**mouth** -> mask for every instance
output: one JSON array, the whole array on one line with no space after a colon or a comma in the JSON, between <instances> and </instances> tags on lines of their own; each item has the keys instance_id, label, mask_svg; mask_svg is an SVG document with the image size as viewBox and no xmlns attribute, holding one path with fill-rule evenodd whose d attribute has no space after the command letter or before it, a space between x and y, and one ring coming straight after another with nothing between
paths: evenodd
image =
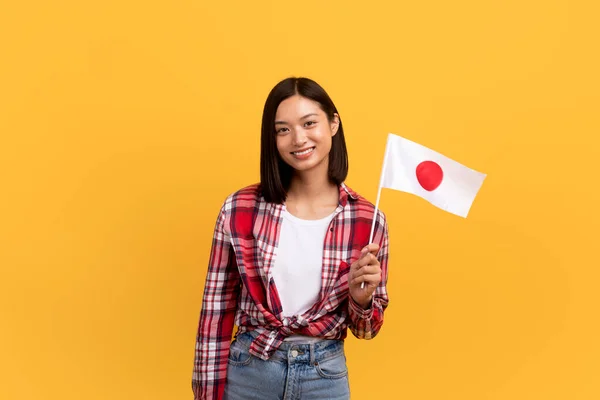
<instances>
[{"instance_id":1,"label":"mouth","mask_svg":"<svg viewBox=\"0 0 600 400\"><path fill-rule=\"evenodd\" d=\"M314 146L306 149L293 152L291 154L297 157L299 157L306 156L310 154L314 151L315 147Z\"/></svg>"}]
</instances>

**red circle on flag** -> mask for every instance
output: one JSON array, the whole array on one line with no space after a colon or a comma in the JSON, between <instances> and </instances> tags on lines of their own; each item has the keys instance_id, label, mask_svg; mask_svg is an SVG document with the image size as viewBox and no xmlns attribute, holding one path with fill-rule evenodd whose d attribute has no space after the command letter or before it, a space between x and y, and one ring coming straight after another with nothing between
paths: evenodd
<instances>
[{"instance_id":1,"label":"red circle on flag","mask_svg":"<svg viewBox=\"0 0 600 400\"><path fill-rule=\"evenodd\" d=\"M443 179L443 171L441 167L436 163L432 161L424 161L419 164L416 169L416 176L419 183L424 189L428 191L432 191L439 187Z\"/></svg>"}]
</instances>

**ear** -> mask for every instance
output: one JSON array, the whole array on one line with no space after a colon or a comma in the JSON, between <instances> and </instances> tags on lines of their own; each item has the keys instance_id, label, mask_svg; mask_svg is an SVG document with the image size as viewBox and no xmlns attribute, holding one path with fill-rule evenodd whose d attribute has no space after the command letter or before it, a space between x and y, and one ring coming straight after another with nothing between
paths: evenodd
<instances>
[{"instance_id":1,"label":"ear","mask_svg":"<svg viewBox=\"0 0 600 400\"><path fill-rule=\"evenodd\" d=\"M332 137L335 136L339 128L340 121L339 117L340 116L336 113L335 112L332 120L330 123L330 125L332 133Z\"/></svg>"}]
</instances>

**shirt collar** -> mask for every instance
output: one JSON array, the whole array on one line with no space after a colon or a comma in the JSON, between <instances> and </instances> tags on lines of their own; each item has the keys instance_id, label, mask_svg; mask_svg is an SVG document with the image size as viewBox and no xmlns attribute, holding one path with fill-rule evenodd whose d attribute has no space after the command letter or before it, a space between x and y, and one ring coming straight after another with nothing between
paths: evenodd
<instances>
[{"instance_id":1,"label":"shirt collar","mask_svg":"<svg viewBox=\"0 0 600 400\"><path fill-rule=\"evenodd\" d=\"M339 205L343 207L347 206L348 199L355 201L359 198L359 195L353 190L349 187L343 182L338 186L339 190ZM275 207L281 209L285 206L282 204L276 204ZM264 201L264 197L261 197L262 201Z\"/></svg>"},{"instance_id":2,"label":"shirt collar","mask_svg":"<svg viewBox=\"0 0 600 400\"><path fill-rule=\"evenodd\" d=\"M340 195L339 198L339 202L342 207L346 206L349 197L352 200L357 200L359 195L355 192L344 183L342 182L339 186Z\"/></svg>"}]
</instances>

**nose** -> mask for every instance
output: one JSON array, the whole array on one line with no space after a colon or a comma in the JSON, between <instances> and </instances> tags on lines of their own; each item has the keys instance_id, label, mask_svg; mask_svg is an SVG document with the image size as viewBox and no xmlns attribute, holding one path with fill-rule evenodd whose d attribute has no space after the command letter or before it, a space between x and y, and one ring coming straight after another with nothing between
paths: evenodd
<instances>
[{"instance_id":1,"label":"nose","mask_svg":"<svg viewBox=\"0 0 600 400\"><path fill-rule=\"evenodd\" d=\"M292 143L295 147L301 147L307 142L306 137L303 130L301 129L296 129L293 134Z\"/></svg>"}]
</instances>

